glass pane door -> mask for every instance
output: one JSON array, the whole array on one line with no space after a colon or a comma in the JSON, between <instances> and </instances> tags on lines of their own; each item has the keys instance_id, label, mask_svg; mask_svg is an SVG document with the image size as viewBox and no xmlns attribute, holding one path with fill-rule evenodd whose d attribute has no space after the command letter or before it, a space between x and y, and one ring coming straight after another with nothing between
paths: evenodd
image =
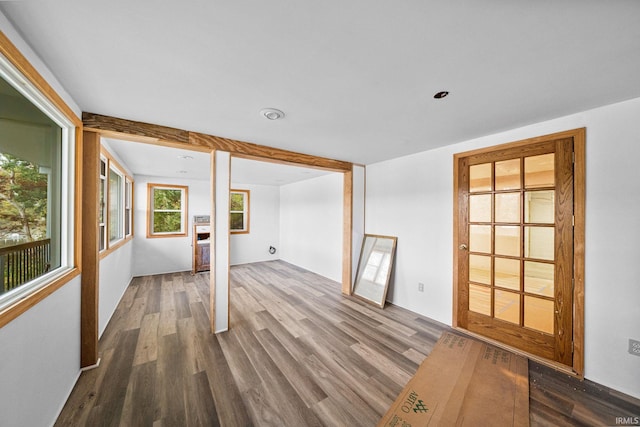
<instances>
[{"instance_id":1,"label":"glass pane door","mask_svg":"<svg viewBox=\"0 0 640 427\"><path fill-rule=\"evenodd\" d=\"M567 303L571 293L571 276L566 274L572 262L565 247L572 244L571 216L566 213L572 209L572 140L533 144L525 149L499 150L492 154L466 158L462 177L464 192L459 224L460 247L465 253L458 256L459 284L464 284L459 300L458 312L464 327L532 353L564 363L568 360L567 349L570 345L570 334L564 329L571 321L571 311Z\"/></svg>"},{"instance_id":2,"label":"glass pane door","mask_svg":"<svg viewBox=\"0 0 640 427\"><path fill-rule=\"evenodd\" d=\"M545 155L530 156L470 166L469 199L469 228L470 232L469 275L469 310L521 326L549 334L554 332L553 276L554 266L554 152Z\"/></svg>"}]
</instances>

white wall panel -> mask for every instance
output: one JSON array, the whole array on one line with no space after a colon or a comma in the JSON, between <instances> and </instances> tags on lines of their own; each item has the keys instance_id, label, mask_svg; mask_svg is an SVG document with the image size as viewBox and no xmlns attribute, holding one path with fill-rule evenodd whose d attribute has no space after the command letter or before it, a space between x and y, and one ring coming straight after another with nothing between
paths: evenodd
<instances>
[{"instance_id":1,"label":"white wall panel","mask_svg":"<svg viewBox=\"0 0 640 427\"><path fill-rule=\"evenodd\" d=\"M132 259L133 247L133 241L130 241L100 260L99 275L99 336L102 336L105 329L116 308L132 279L133 257Z\"/></svg>"},{"instance_id":2,"label":"white wall panel","mask_svg":"<svg viewBox=\"0 0 640 427\"><path fill-rule=\"evenodd\" d=\"M280 240L282 248L281 259L341 283L342 267L342 235L343 213L343 173L334 173L316 178L282 186L280 194Z\"/></svg>"},{"instance_id":3,"label":"white wall panel","mask_svg":"<svg viewBox=\"0 0 640 427\"><path fill-rule=\"evenodd\" d=\"M352 216L352 285L355 281L359 258L361 250L363 238L365 233L365 199L366 177L366 169L362 166L353 166L353 193Z\"/></svg>"},{"instance_id":4,"label":"white wall panel","mask_svg":"<svg viewBox=\"0 0 640 427\"><path fill-rule=\"evenodd\" d=\"M233 265L279 259L280 243L279 239L280 215L280 188L276 186L262 185L231 184L232 189L250 190L250 232L245 234L230 234L230 264ZM269 246L275 247L277 251L274 255L269 253Z\"/></svg>"},{"instance_id":5,"label":"white wall panel","mask_svg":"<svg viewBox=\"0 0 640 427\"><path fill-rule=\"evenodd\" d=\"M53 425L66 400L74 386L80 372L80 277L77 277L14 320L0 329L0 412L0 425L7 427L40 426Z\"/></svg>"}]
</instances>

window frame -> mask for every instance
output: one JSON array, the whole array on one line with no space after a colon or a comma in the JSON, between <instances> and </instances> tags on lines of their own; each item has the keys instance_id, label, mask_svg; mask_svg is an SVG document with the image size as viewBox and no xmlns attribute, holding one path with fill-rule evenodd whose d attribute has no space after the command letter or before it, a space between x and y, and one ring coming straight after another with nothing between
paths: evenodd
<instances>
[{"instance_id":1,"label":"window frame","mask_svg":"<svg viewBox=\"0 0 640 427\"><path fill-rule=\"evenodd\" d=\"M133 179L128 176L125 176L124 213L124 231L125 239L133 237L134 231L134 224L133 220L134 210L133 208L134 204L134 183Z\"/></svg>"},{"instance_id":2,"label":"window frame","mask_svg":"<svg viewBox=\"0 0 640 427\"><path fill-rule=\"evenodd\" d=\"M100 169L100 180L105 192L104 205L103 207L104 211L103 223L98 223L98 233L104 233L100 238L104 239L104 247L99 243L100 258L102 259L110 253L126 243L134 237L133 228L134 213L133 204L133 197L131 200L131 212L129 212L131 224L131 233L127 234L125 228L127 212L125 208L126 200L126 192L127 184L130 183L132 188L131 197L133 193L134 180L118 162L110 152L106 146L101 144L100 153L100 161L105 163L105 176L102 175L102 171ZM120 205L122 208L120 213L121 217L120 221L120 225L122 237L110 240L110 228L111 224L110 217L111 214L109 209L111 196L109 181L111 170L120 176ZM104 230L99 229L104 225Z\"/></svg>"},{"instance_id":3,"label":"window frame","mask_svg":"<svg viewBox=\"0 0 640 427\"><path fill-rule=\"evenodd\" d=\"M240 189L231 189L229 199L229 216L231 219L231 214L236 213L243 213L243 219L244 229L233 229L231 226L231 220L230 218L229 230L231 234L250 234L250 190ZM234 194L242 194L244 199L243 205L244 209L241 211L231 211L231 196Z\"/></svg>"},{"instance_id":4,"label":"window frame","mask_svg":"<svg viewBox=\"0 0 640 427\"><path fill-rule=\"evenodd\" d=\"M102 152L100 155L100 167L99 172L100 176L99 207L98 233L99 237L98 241L99 247L99 252L105 251L108 247L107 221L108 215L108 206L107 202L108 194L108 183L107 178L108 170L108 159ZM100 214L102 217L102 221L100 221Z\"/></svg>"},{"instance_id":5,"label":"window frame","mask_svg":"<svg viewBox=\"0 0 640 427\"><path fill-rule=\"evenodd\" d=\"M78 144L81 138L81 121L9 40L0 31L0 76L30 102L60 127L60 175L59 198L60 202L59 227L54 233L58 233L60 266L16 288L14 292L7 293L0 297L0 327L2 327L47 297L80 274L78 264L80 243L79 224L76 220L81 217L80 206L80 184L76 177L80 175L82 170L81 153Z\"/></svg>"},{"instance_id":6,"label":"window frame","mask_svg":"<svg viewBox=\"0 0 640 427\"><path fill-rule=\"evenodd\" d=\"M188 206L189 202L188 191L188 186L182 185L155 183L147 183L147 238L163 238L184 237L188 236ZM181 230L178 232L167 232L157 233L153 231L153 220L155 211L153 204L153 197L155 189L177 190L181 190L181 207L180 211L181 215Z\"/></svg>"},{"instance_id":7,"label":"window frame","mask_svg":"<svg viewBox=\"0 0 640 427\"><path fill-rule=\"evenodd\" d=\"M125 173L112 162L109 162L108 175L108 207L107 224L108 246L111 247L116 245L125 239L124 224L124 203L125 181ZM117 194L112 193L112 174L118 177L117 188ZM115 216L112 211L112 203L117 202L116 211ZM113 223L114 219L114 216L117 217L117 223ZM116 232L115 237L112 238L112 233Z\"/></svg>"}]
</instances>

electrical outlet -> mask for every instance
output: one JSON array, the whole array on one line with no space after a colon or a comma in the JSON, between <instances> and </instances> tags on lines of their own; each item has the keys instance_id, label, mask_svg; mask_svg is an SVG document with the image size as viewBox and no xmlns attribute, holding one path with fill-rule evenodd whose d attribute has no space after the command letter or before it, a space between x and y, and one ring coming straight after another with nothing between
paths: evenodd
<instances>
[{"instance_id":1,"label":"electrical outlet","mask_svg":"<svg viewBox=\"0 0 640 427\"><path fill-rule=\"evenodd\" d=\"M629 347L628 351L631 355L640 356L640 341L635 340L633 339L629 339Z\"/></svg>"},{"instance_id":2,"label":"electrical outlet","mask_svg":"<svg viewBox=\"0 0 640 427\"><path fill-rule=\"evenodd\" d=\"M422 283L418 283L418 291L420 292L424 292L424 284Z\"/></svg>"}]
</instances>

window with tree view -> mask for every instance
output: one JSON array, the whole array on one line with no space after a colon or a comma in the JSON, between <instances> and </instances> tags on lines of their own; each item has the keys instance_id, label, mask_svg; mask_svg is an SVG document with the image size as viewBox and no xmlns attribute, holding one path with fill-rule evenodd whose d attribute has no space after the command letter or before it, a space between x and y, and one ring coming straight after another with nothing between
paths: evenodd
<instances>
[{"instance_id":1,"label":"window with tree view","mask_svg":"<svg viewBox=\"0 0 640 427\"><path fill-rule=\"evenodd\" d=\"M238 234L243 233L249 233L249 204L250 194L249 190L231 190L230 195L230 232Z\"/></svg>"},{"instance_id":2,"label":"window with tree view","mask_svg":"<svg viewBox=\"0 0 640 427\"><path fill-rule=\"evenodd\" d=\"M19 298L26 292L43 282L40 278L70 263L68 247L69 189L62 185L65 176L69 177L73 172L73 167L69 162L70 152L68 146L69 130L56 122L38 106L28 99L4 78L0 78L0 276L2 280L0 287L0 306ZM11 77L3 72L2 77Z\"/></svg>"},{"instance_id":3,"label":"window with tree view","mask_svg":"<svg viewBox=\"0 0 640 427\"><path fill-rule=\"evenodd\" d=\"M186 225L187 215L188 187L184 186L155 184L148 184L149 215L148 222L148 237L162 237L183 236L187 235L187 229Z\"/></svg>"}]
</instances>

